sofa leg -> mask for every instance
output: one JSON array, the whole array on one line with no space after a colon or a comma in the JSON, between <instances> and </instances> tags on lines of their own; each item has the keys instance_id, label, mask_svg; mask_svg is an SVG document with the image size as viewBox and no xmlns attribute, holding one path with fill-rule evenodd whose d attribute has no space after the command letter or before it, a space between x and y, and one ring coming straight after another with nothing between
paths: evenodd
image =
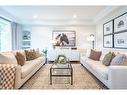
<instances>
[{"instance_id":1,"label":"sofa leg","mask_svg":"<svg viewBox=\"0 0 127 95\"><path fill-rule=\"evenodd\" d=\"M82 66L84 65L80 63L81 67Z\"/></svg>"}]
</instances>

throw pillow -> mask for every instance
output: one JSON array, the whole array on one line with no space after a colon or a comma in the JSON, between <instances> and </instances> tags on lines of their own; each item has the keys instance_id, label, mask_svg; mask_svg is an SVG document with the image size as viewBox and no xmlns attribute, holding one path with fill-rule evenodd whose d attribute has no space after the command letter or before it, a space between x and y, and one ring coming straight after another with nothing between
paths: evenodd
<instances>
[{"instance_id":1,"label":"throw pillow","mask_svg":"<svg viewBox=\"0 0 127 95\"><path fill-rule=\"evenodd\" d=\"M36 55L36 53L32 50L24 50L25 52L26 57L26 61L28 61L33 60L37 58Z\"/></svg>"},{"instance_id":2,"label":"throw pillow","mask_svg":"<svg viewBox=\"0 0 127 95\"><path fill-rule=\"evenodd\" d=\"M37 59L39 57L43 55L41 54L40 54L39 50L34 50L36 49L32 50L35 52L36 56Z\"/></svg>"},{"instance_id":3,"label":"throw pillow","mask_svg":"<svg viewBox=\"0 0 127 95\"><path fill-rule=\"evenodd\" d=\"M127 56L123 54L119 54L112 60L111 65L127 65Z\"/></svg>"},{"instance_id":4,"label":"throw pillow","mask_svg":"<svg viewBox=\"0 0 127 95\"><path fill-rule=\"evenodd\" d=\"M109 66L112 60L115 56L114 52L112 53L113 52L108 52L110 53L106 54L102 61L103 64L107 66Z\"/></svg>"},{"instance_id":5,"label":"throw pillow","mask_svg":"<svg viewBox=\"0 0 127 95\"><path fill-rule=\"evenodd\" d=\"M19 65L23 66L25 63L25 57L22 53L18 52L17 51L15 56Z\"/></svg>"},{"instance_id":6,"label":"throw pillow","mask_svg":"<svg viewBox=\"0 0 127 95\"><path fill-rule=\"evenodd\" d=\"M101 51L96 51L91 49L91 52L89 58L94 60L99 61L101 56L102 51L101 53Z\"/></svg>"},{"instance_id":7,"label":"throw pillow","mask_svg":"<svg viewBox=\"0 0 127 95\"><path fill-rule=\"evenodd\" d=\"M17 61L14 55L15 54L9 53L0 53L0 64L12 64L17 65Z\"/></svg>"}]
</instances>

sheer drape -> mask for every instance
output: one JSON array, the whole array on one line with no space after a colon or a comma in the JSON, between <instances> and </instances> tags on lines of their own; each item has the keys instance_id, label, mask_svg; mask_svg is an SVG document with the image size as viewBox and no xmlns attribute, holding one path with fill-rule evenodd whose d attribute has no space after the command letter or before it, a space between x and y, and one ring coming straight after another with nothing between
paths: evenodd
<instances>
[{"instance_id":1,"label":"sheer drape","mask_svg":"<svg viewBox=\"0 0 127 95\"><path fill-rule=\"evenodd\" d=\"M19 24L14 22L13 21L11 25L12 27L12 50L17 50L21 49L21 44L22 30L22 26Z\"/></svg>"}]
</instances>

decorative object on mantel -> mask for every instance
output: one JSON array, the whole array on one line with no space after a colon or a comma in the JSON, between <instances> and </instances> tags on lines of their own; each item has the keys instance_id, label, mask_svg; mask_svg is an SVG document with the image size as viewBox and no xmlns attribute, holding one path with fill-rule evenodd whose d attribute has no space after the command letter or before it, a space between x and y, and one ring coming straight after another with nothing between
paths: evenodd
<instances>
[{"instance_id":1,"label":"decorative object on mantel","mask_svg":"<svg viewBox=\"0 0 127 95\"><path fill-rule=\"evenodd\" d=\"M94 49L94 42L95 38L94 34L90 34L90 35L87 39L87 40L92 42L92 49Z\"/></svg>"},{"instance_id":2,"label":"decorative object on mantel","mask_svg":"<svg viewBox=\"0 0 127 95\"><path fill-rule=\"evenodd\" d=\"M75 31L65 30L54 30L52 36L52 40L55 41L55 46L66 47L71 47L75 46L76 40L75 41L76 37Z\"/></svg>"}]
</instances>

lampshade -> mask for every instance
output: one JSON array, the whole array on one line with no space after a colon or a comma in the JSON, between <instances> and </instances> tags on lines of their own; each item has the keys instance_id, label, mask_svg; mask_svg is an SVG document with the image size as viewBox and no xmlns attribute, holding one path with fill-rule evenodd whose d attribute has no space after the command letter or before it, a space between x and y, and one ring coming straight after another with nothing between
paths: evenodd
<instances>
[{"instance_id":1,"label":"lampshade","mask_svg":"<svg viewBox=\"0 0 127 95\"><path fill-rule=\"evenodd\" d=\"M88 38L87 36L87 40L90 41L94 41L95 39L94 34L91 34Z\"/></svg>"}]
</instances>

